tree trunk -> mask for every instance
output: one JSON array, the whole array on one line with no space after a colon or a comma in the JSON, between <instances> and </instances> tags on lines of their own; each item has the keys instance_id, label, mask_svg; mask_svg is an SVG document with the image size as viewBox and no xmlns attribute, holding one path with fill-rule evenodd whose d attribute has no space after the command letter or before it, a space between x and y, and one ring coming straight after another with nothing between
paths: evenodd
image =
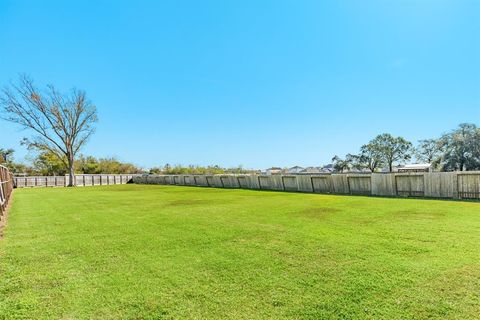
<instances>
[{"instance_id":1,"label":"tree trunk","mask_svg":"<svg viewBox=\"0 0 480 320\"><path fill-rule=\"evenodd\" d=\"M393 162L389 162L389 172L392 172L393 170Z\"/></svg>"},{"instance_id":2,"label":"tree trunk","mask_svg":"<svg viewBox=\"0 0 480 320\"><path fill-rule=\"evenodd\" d=\"M72 187L76 185L75 178L75 176L74 161L73 156L68 155L68 166L69 178L69 182L68 186L71 187Z\"/></svg>"}]
</instances>

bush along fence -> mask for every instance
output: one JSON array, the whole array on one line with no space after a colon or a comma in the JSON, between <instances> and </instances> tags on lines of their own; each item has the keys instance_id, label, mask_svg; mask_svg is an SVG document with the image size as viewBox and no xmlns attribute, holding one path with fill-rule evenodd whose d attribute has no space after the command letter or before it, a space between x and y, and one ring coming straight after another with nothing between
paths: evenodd
<instances>
[{"instance_id":1,"label":"bush along fence","mask_svg":"<svg viewBox=\"0 0 480 320\"><path fill-rule=\"evenodd\" d=\"M83 174L79 175L75 175L75 186L88 186L113 185L131 183L132 179L135 175L131 174ZM66 187L69 183L69 178L67 174L66 176L38 176L16 177L13 178L15 188L34 187Z\"/></svg>"},{"instance_id":2,"label":"bush along fence","mask_svg":"<svg viewBox=\"0 0 480 320\"><path fill-rule=\"evenodd\" d=\"M5 167L0 165L0 220L2 220L9 202L13 187L13 177L9 170Z\"/></svg>"},{"instance_id":3,"label":"bush along fence","mask_svg":"<svg viewBox=\"0 0 480 320\"><path fill-rule=\"evenodd\" d=\"M448 198L453 199L480 199L480 171L474 172L448 172L414 173L335 174L315 175L145 175L133 177L133 183L145 184L180 185L225 188L239 188L261 190L268 190L317 193L363 195L401 197Z\"/></svg>"}]
</instances>

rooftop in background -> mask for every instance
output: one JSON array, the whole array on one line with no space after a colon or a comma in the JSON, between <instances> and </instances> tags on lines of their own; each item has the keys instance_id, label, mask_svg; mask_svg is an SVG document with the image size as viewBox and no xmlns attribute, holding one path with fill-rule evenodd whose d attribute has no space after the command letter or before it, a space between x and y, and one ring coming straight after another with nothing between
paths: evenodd
<instances>
[{"instance_id":1,"label":"rooftop in background","mask_svg":"<svg viewBox=\"0 0 480 320\"><path fill-rule=\"evenodd\" d=\"M431 171L432 167L432 165L428 163L423 163L425 164L409 164L398 168L398 171L399 173L404 172L427 172Z\"/></svg>"}]
</instances>

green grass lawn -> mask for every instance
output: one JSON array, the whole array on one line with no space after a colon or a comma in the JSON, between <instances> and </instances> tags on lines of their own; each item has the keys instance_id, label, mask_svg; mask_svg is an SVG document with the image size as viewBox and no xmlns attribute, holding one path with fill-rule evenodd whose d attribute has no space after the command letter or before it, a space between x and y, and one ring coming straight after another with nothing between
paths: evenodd
<instances>
[{"instance_id":1,"label":"green grass lawn","mask_svg":"<svg viewBox=\"0 0 480 320\"><path fill-rule=\"evenodd\" d=\"M472 319L480 316L480 203L358 197L149 185L125 185L69 189L65 188L16 189L4 238L0 240L0 318L61 319L267 319L289 318L296 319L436 319Z\"/></svg>"}]
</instances>

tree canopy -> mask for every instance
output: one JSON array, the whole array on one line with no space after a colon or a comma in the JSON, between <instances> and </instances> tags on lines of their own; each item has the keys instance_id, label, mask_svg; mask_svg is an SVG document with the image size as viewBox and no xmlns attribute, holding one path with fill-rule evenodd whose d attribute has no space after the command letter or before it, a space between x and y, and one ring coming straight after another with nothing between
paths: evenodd
<instances>
[{"instance_id":1,"label":"tree canopy","mask_svg":"<svg viewBox=\"0 0 480 320\"><path fill-rule=\"evenodd\" d=\"M463 123L456 129L444 134L438 141L440 152L440 164L443 170L448 171L452 171L456 170L460 171L471 170L480 170L480 130L476 125L472 124Z\"/></svg>"}]
</instances>

